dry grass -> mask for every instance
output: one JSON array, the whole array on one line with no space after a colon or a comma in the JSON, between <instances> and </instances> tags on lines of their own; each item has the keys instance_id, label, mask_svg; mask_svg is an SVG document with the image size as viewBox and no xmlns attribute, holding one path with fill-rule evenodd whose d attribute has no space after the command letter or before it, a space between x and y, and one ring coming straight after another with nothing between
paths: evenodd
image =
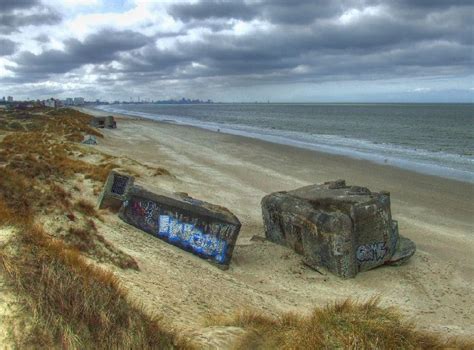
<instances>
[{"instance_id":1,"label":"dry grass","mask_svg":"<svg viewBox=\"0 0 474 350\"><path fill-rule=\"evenodd\" d=\"M36 315L37 321L23 339L18 340L19 347L83 349L158 349L187 348L186 343L178 339L172 332L161 327L160 320L149 316L140 308L130 303L116 278L110 273L86 263L78 251L69 248L59 241L51 238L37 225L22 228L23 232L15 237L8 250L4 246L0 251L0 264L18 292L20 297L24 299L29 313Z\"/></svg>"},{"instance_id":2,"label":"dry grass","mask_svg":"<svg viewBox=\"0 0 474 350\"><path fill-rule=\"evenodd\" d=\"M0 201L0 224L1 226L5 225L9 225L15 223L16 223L16 218L14 214L5 203L1 200Z\"/></svg>"},{"instance_id":3,"label":"dry grass","mask_svg":"<svg viewBox=\"0 0 474 350\"><path fill-rule=\"evenodd\" d=\"M21 223L30 222L33 217L33 202L40 197L40 191L33 185L35 185L34 181L22 175L8 169L0 168L0 201L4 209L3 210L2 220L14 220ZM19 215L13 215L17 213Z\"/></svg>"},{"instance_id":4,"label":"dry grass","mask_svg":"<svg viewBox=\"0 0 474 350\"><path fill-rule=\"evenodd\" d=\"M139 270L139 267L136 261L132 257L118 249L100 234L99 234L93 220L87 220L83 227L71 227L65 236L64 239L68 246L78 250L93 258L99 262L109 263L123 269L128 269Z\"/></svg>"},{"instance_id":5,"label":"dry grass","mask_svg":"<svg viewBox=\"0 0 474 350\"><path fill-rule=\"evenodd\" d=\"M72 194L64 189L64 183L73 184L78 174L92 180L95 187L105 180L110 170L116 167L109 156L106 163L95 165L76 159L82 152L73 142L80 141L85 133L101 136L98 132L88 126L89 117L78 112L65 110L59 112L51 111L50 115L20 118L22 128L5 136L0 144L0 225L14 225L21 234L17 234L10 243L0 248L0 266L17 294L25 301L26 319L33 315L34 323L29 322L17 342L17 348L69 348L73 349L92 348L104 349L125 348L136 349L187 348L186 344L170 331L162 329L160 320L150 316L127 300L126 294L112 274L87 263L80 253L101 262L108 262L123 268L139 269L134 259L116 248L99 233L95 224L89 217L99 218L93 205L85 200L78 200L73 204ZM51 214L64 215L72 225L61 241L52 237L34 223ZM8 118L16 118L11 113Z\"/></svg>"},{"instance_id":6,"label":"dry grass","mask_svg":"<svg viewBox=\"0 0 474 350\"><path fill-rule=\"evenodd\" d=\"M211 320L212 324L242 327L248 331L239 341L234 348L239 349L299 349L303 350L314 349L474 349L474 341L448 340L442 340L439 336L416 330L413 324L407 321L393 308L379 308L377 299L373 299L365 303L360 303L349 300L332 304L322 308L316 308L307 316L286 313L278 317L272 317L256 311L242 311L231 317L215 317Z\"/></svg>"},{"instance_id":7,"label":"dry grass","mask_svg":"<svg viewBox=\"0 0 474 350\"><path fill-rule=\"evenodd\" d=\"M97 218L101 220L103 220L100 216L98 212L95 207L95 205L88 201L84 199L80 199L75 203L74 208L77 211L88 217L92 217Z\"/></svg>"},{"instance_id":8,"label":"dry grass","mask_svg":"<svg viewBox=\"0 0 474 350\"><path fill-rule=\"evenodd\" d=\"M104 163L97 165L93 164L71 157L77 149L75 145L65 142L51 142L50 138L40 133L22 132L11 134L6 136L2 142L3 149L0 155L2 158L9 159L6 168L13 170L32 178L44 179L53 177L57 179L61 179L65 177L70 177L76 174L84 174L86 178L96 181L104 182L110 171L118 166L112 163Z\"/></svg>"}]
</instances>

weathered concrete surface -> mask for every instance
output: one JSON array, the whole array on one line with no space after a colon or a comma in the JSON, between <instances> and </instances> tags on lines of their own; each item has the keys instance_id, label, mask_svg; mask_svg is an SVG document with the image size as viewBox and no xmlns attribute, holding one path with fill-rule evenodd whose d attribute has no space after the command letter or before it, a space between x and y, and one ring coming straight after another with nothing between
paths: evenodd
<instances>
[{"instance_id":1,"label":"weathered concrete surface","mask_svg":"<svg viewBox=\"0 0 474 350\"><path fill-rule=\"evenodd\" d=\"M134 186L128 193L128 198L120 210L119 217L126 222L152 235L197 255L224 268L228 267L241 226L239 220L230 211L225 208L191 198L186 194L152 193L138 186Z\"/></svg>"},{"instance_id":2,"label":"weathered concrete surface","mask_svg":"<svg viewBox=\"0 0 474 350\"><path fill-rule=\"evenodd\" d=\"M134 183L134 177L116 170L110 172L102 191L99 197L98 204L98 208L101 209L108 208L113 210L118 211L122 205L123 202L127 200L128 194Z\"/></svg>"},{"instance_id":3,"label":"weathered concrete surface","mask_svg":"<svg viewBox=\"0 0 474 350\"><path fill-rule=\"evenodd\" d=\"M365 271L384 264L401 264L414 254L416 249L414 243L407 239L399 237L397 221L392 220L390 206L390 196L389 192L374 193L364 187L346 186L344 179L319 185L313 185L300 188L293 191L272 193L262 199L262 210L266 235L269 240L289 247L305 257L305 263L315 268L326 267L330 272L345 278L355 277L358 272Z\"/></svg>"},{"instance_id":4,"label":"weathered concrete surface","mask_svg":"<svg viewBox=\"0 0 474 350\"><path fill-rule=\"evenodd\" d=\"M110 128L115 129L116 127L116 122L113 116L109 116L105 117L95 117L90 121L91 126L98 128Z\"/></svg>"}]
</instances>

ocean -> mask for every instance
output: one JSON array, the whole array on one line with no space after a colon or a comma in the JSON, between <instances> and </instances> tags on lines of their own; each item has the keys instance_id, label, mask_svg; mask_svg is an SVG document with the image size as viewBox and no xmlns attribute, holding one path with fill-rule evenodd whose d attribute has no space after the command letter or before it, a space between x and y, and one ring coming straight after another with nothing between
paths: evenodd
<instances>
[{"instance_id":1,"label":"ocean","mask_svg":"<svg viewBox=\"0 0 474 350\"><path fill-rule=\"evenodd\" d=\"M293 146L386 164L419 172L474 183L474 104L196 104L190 105L128 104L98 106L104 111L138 116L155 120L194 126L226 133L240 135Z\"/></svg>"}]
</instances>

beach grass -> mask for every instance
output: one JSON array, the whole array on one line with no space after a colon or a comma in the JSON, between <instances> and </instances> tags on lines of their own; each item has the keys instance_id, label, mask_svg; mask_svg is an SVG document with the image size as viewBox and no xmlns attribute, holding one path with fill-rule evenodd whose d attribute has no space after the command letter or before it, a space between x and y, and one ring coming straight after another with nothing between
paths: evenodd
<instances>
[{"instance_id":1,"label":"beach grass","mask_svg":"<svg viewBox=\"0 0 474 350\"><path fill-rule=\"evenodd\" d=\"M18 348L112 349L116 348L161 349L190 348L189 344L171 330L163 328L161 320L128 300L126 292L112 273L99 267L93 261L111 263L120 268L138 270L138 265L134 259L115 247L99 233L94 220L103 220L91 202L82 198L74 201L69 188L80 177L101 184L106 178L110 170L116 167L112 157L104 157L104 163L94 164L78 159L82 152L75 143L82 140L85 133L102 137L100 133L88 126L90 116L71 110L49 111L45 114L21 118L15 122L23 126L12 128L7 122L7 132L0 144L0 225L14 227L15 235L0 247L0 267L6 280L23 302L26 322L21 332L11 332L17 335L12 341ZM52 215L64 217L70 222L69 229L58 235L48 232L40 222Z\"/></svg>"},{"instance_id":2,"label":"beach grass","mask_svg":"<svg viewBox=\"0 0 474 350\"><path fill-rule=\"evenodd\" d=\"M380 308L378 298L374 298L365 302L358 302L348 299L330 304L324 307L316 307L307 315L291 313L284 313L275 317L256 310L241 310L230 316L214 316L209 319L209 324L240 327L246 330L243 336L239 338L234 349L292 349L296 350L319 349L461 349L467 350L474 348L474 343L470 340L450 339L446 340L438 335L418 330L413 323L409 322L394 308Z\"/></svg>"},{"instance_id":3,"label":"beach grass","mask_svg":"<svg viewBox=\"0 0 474 350\"><path fill-rule=\"evenodd\" d=\"M29 313L35 315L35 322L22 338L15 340L20 348L110 349L163 349L188 348L185 342L179 340L171 331L163 329L160 319L150 316L140 307L133 304L127 299L127 295L114 275L87 262L78 251L69 247L59 240L51 238L40 225L19 227L19 233L9 243L9 247L0 249L0 262L9 280L27 306Z\"/></svg>"}]
</instances>

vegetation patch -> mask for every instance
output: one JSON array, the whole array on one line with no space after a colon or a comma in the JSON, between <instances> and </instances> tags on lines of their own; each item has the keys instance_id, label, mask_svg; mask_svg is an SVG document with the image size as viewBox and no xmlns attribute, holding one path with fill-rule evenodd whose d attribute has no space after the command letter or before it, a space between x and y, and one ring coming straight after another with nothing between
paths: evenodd
<instances>
[{"instance_id":1,"label":"vegetation patch","mask_svg":"<svg viewBox=\"0 0 474 350\"><path fill-rule=\"evenodd\" d=\"M217 325L234 326L244 328L247 332L234 347L238 349L299 349L303 350L312 349L428 349L474 349L474 342L457 340L443 340L438 336L417 330L412 323L408 322L393 308L383 308L378 305L378 299L373 299L364 303L347 300L320 308L316 308L307 316L299 315L292 313L285 313L278 317L270 316L254 310L239 312L230 317L212 317L211 323Z\"/></svg>"},{"instance_id":2,"label":"vegetation patch","mask_svg":"<svg viewBox=\"0 0 474 350\"><path fill-rule=\"evenodd\" d=\"M99 262L110 263L123 269L128 269L139 270L139 267L136 261L129 255L118 249L101 235L97 230L96 226L92 220L87 220L83 227L70 227L68 231L64 237L64 241L70 246L84 253Z\"/></svg>"},{"instance_id":3,"label":"vegetation patch","mask_svg":"<svg viewBox=\"0 0 474 350\"><path fill-rule=\"evenodd\" d=\"M37 109L34 115L23 116L13 111L0 115L0 127L5 135L0 143L0 225L14 225L18 233L0 248L0 266L6 278L25 305L25 320L32 320L14 340L18 348L65 348L80 349L84 348L105 349L115 348L154 349L189 348L187 344L171 331L163 328L160 320L145 313L143 309L127 300L126 293L112 274L94 266L94 261L111 263L121 268L138 270L138 265L132 257L115 247L99 233L94 220L103 220L92 204L84 199L74 200L73 195L67 188L77 188L77 180L90 179L94 187L99 187L106 179L110 170L117 167L112 156L102 157L102 162L95 164L79 159L84 152L78 144L86 133L100 137L100 133L88 125L90 116L68 109L59 110ZM54 234L43 229L39 224L48 220L60 225ZM21 127L11 127L11 123L18 123Z\"/></svg>"},{"instance_id":4,"label":"vegetation patch","mask_svg":"<svg viewBox=\"0 0 474 350\"><path fill-rule=\"evenodd\" d=\"M130 303L127 299L126 294L113 274L87 263L78 251L70 248L60 241L52 238L39 226L24 226L8 245L8 251L5 247L0 250L0 263L9 279L24 300L30 314L37 315L38 320L34 323L30 332L24 334L17 342L20 347L88 349L158 349L187 348L186 344L160 325L160 320L149 316L140 308Z\"/></svg>"}]
</instances>

